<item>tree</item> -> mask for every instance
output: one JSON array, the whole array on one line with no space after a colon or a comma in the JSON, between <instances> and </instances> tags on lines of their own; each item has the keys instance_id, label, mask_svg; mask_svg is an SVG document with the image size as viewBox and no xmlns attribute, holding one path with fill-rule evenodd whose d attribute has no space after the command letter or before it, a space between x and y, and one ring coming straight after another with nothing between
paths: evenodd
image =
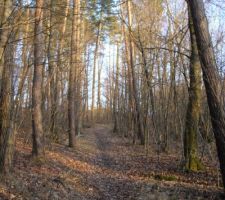
<instances>
[{"instance_id":1,"label":"tree","mask_svg":"<svg viewBox=\"0 0 225 200\"><path fill-rule=\"evenodd\" d=\"M57 52L56 62L57 66L55 71L56 75L56 80L54 84L54 101L55 106L53 107L52 114L52 123L50 124L50 128L53 130L55 139L58 139L58 131L53 128L57 125L55 124L59 114L59 102L60 86L60 78L61 72L60 74L60 69L63 63L62 60L62 55L65 42L65 36L67 20L68 19L69 5L70 0L66 0L64 12L64 15L61 26L60 27L62 31L61 30L61 34L59 38Z\"/></svg>"},{"instance_id":2,"label":"tree","mask_svg":"<svg viewBox=\"0 0 225 200\"><path fill-rule=\"evenodd\" d=\"M216 64L215 55L213 49L211 38L209 31L207 18L205 12L203 0L187 0L187 2L190 7L191 14L193 18L193 23L196 36L197 43L199 54L202 64L203 79L206 91L208 104L209 108L214 135L216 143L217 151L220 164L220 168L222 175L222 179L225 188L225 116L224 111L222 107L222 103L220 103L219 94L219 77Z\"/></svg>"},{"instance_id":3,"label":"tree","mask_svg":"<svg viewBox=\"0 0 225 200\"><path fill-rule=\"evenodd\" d=\"M12 121L11 123L12 111L12 100L11 96L12 92L12 72L13 50L13 45L8 43L13 40L14 33L9 30L4 28L4 26L0 26L4 29L0 32L0 59L1 75L1 79L0 102L0 174L9 171L12 166L12 158L13 154L12 150L14 142L13 138ZM6 0L4 6L3 19L2 24L8 25L7 20L11 13L12 5L12 0Z\"/></svg>"},{"instance_id":4,"label":"tree","mask_svg":"<svg viewBox=\"0 0 225 200\"><path fill-rule=\"evenodd\" d=\"M93 124L94 122L94 113L95 97L95 85L96 79L95 81L96 77L96 68L98 61L98 54L99 45L101 37L102 25L102 21L101 17L103 16L100 16L100 22L99 20L97 35L95 48L94 57L93 73L92 86L92 97L91 114L91 119Z\"/></svg>"},{"instance_id":5,"label":"tree","mask_svg":"<svg viewBox=\"0 0 225 200\"><path fill-rule=\"evenodd\" d=\"M115 83L114 93L113 96L114 96L113 99L113 109L114 125L113 132L118 133L119 131L119 125L118 121L119 116L118 115L119 111L118 107L119 107L118 103L119 91L119 48L120 42L118 41L117 45L116 62Z\"/></svg>"},{"instance_id":6,"label":"tree","mask_svg":"<svg viewBox=\"0 0 225 200\"><path fill-rule=\"evenodd\" d=\"M53 137L56 136L56 132L55 134L56 128L55 126L56 122L56 115L57 97L57 85L56 81L57 81L56 77L57 75L56 70L56 66L54 60L54 52L55 54L54 47L54 31L53 20L54 14L53 16L54 6L54 1L52 0L50 0L49 17L49 29L48 54L48 60L49 78L48 76L49 82L50 98L49 102L50 114L50 133Z\"/></svg>"},{"instance_id":7,"label":"tree","mask_svg":"<svg viewBox=\"0 0 225 200\"><path fill-rule=\"evenodd\" d=\"M132 20L131 5L131 0L128 0L127 3L128 20L129 32L129 53L130 59L129 57L131 75L132 77L132 84L133 94L135 105L137 119L138 127L138 136L140 140L142 145L145 143L144 139L144 135L143 118L141 112L140 106L140 102L138 96L137 83L135 71L134 67L134 57L133 59L134 53L134 46L131 35Z\"/></svg>"},{"instance_id":8,"label":"tree","mask_svg":"<svg viewBox=\"0 0 225 200\"><path fill-rule=\"evenodd\" d=\"M43 37L42 38L43 30L43 10L42 12L43 4L43 0L36 0L35 18L34 39L34 72L33 76L32 97L32 136L33 140L32 153L35 156L43 156L44 154L44 135L42 121L42 84L43 62L43 41L42 43Z\"/></svg>"},{"instance_id":9,"label":"tree","mask_svg":"<svg viewBox=\"0 0 225 200\"><path fill-rule=\"evenodd\" d=\"M197 151L197 144L198 126L201 107L200 109L201 89L201 65L198 54L198 50L196 40L193 24L191 15L189 10L189 27L191 43L191 53L189 71L190 69L190 76L189 74L190 80L190 85L188 90L189 94L189 99L186 116L186 122L184 134L184 148L185 164L185 168L188 170L196 171L202 168L202 167L198 158Z\"/></svg>"},{"instance_id":10,"label":"tree","mask_svg":"<svg viewBox=\"0 0 225 200\"><path fill-rule=\"evenodd\" d=\"M74 139L76 132L76 123L78 123L78 118L77 120L78 114L78 105L74 102L79 101L76 97L77 91L79 92L80 88L76 85L79 74L77 74L79 65L79 52L80 32L80 0L73 0L73 15L72 24L71 45L71 53L69 82L68 101L68 109L69 129L69 147L74 147Z\"/></svg>"}]
</instances>

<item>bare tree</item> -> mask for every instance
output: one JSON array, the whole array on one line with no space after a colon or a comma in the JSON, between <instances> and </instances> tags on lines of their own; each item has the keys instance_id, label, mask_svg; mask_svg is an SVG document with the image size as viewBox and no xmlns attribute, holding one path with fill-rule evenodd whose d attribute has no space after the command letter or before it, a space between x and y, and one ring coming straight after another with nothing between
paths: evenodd
<instances>
[{"instance_id":1,"label":"bare tree","mask_svg":"<svg viewBox=\"0 0 225 200\"><path fill-rule=\"evenodd\" d=\"M69 82L68 101L68 109L69 129L69 145L70 147L74 147L74 139L76 132L76 123L78 124L79 123L78 118L78 113L79 115L78 108L76 102L79 101L78 96L75 95L78 94L80 90L79 85L76 85L78 78L79 74L76 74L79 72L78 68L80 63L79 62L79 50L80 44L79 46L80 38L80 0L74 0L73 3L73 19L72 24L71 45L71 53Z\"/></svg>"},{"instance_id":2,"label":"bare tree","mask_svg":"<svg viewBox=\"0 0 225 200\"><path fill-rule=\"evenodd\" d=\"M141 144L144 144L144 134L143 121L141 112L140 107L140 102L138 96L137 83L135 71L134 67L134 57L133 59L134 53L134 46L131 35L132 20L131 5L131 0L128 0L127 3L128 20L129 32L130 32L129 37L129 45L130 67L132 78L133 95L135 104L137 118L138 128L138 136L141 142Z\"/></svg>"},{"instance_id":3,"label":"bare tree","mask_svg":"<svg viewBox=\"0 0 225 200\"><path fill-rule=\"evenodd\" d=\"M42 121L42 86L43 64L43 40L42 34L43 28L43 10L42 12L43 4L43 0L36 0L35 19L34 41L34 72L33 77L32 98L32 131L33 143L32 154L35 156L43 156L44 154L44 137Z\"/></svg>"},{"instance_id":4,"label":"bare tree","mask_svg":"<svg viewBox=\"0 0 225 200\"><path fill-rule=\"evenodd\" d=\"M206 90L208 104L210 112L212 125L216 143L218 156L220 163L220 168L222 175L222 179L225 188L225 116L223 108L219 98L219 77L216 64L215 57L211 40L211 37L209 32L208 23L205 11L203 0L197 0L199 1L191 0L186 1L190 7L191 14L193 18L193 22L198 48L199 54L202 64L203 77L204 83Z\"/></svg>"},{"instance_id":5,"label":"bare tree","mask_svg":"<svg viewBox=\"0 0 225 200\"><path fill-rule=\"evenodd\" d=\"M198 125L200 114L200 110L201 110L200 106L201 92L201 65L198 54L198 50L196 40L193 24L192 18L189 10L189 27L191 42L191 46L190 69L190 77L190 85L188 90L189 92L189 99L186 116L186 122L184 134L184 148L185 164L185 168L188 170L196 171L202 168L202 166L198 158L197 151L197 143Z\"/></svg>"},{"instance_id":6,"label":"bare tree","mask_svg":"<svg viewBox=\"0 0 225 200\"><path fill-rule=\"evenodd\" d=\"M10 46L9 42L13 40L13 32L10 33L10 29L4 29L3 25L3 29L0 34L0 58L1 76L1 80L0 103L0 173L8 172L12 166L12 158L13 154L12 150L14 142L13 137L12 123L11 119L12 115L12 100L11 96L12 92L11 90L12 86L12 75L13 47L12 43ZM12 9L12 0L7 0L9 1L5 1L4 8L3 17L4 23L7 21Z\"/></svg>"}]
</instances>

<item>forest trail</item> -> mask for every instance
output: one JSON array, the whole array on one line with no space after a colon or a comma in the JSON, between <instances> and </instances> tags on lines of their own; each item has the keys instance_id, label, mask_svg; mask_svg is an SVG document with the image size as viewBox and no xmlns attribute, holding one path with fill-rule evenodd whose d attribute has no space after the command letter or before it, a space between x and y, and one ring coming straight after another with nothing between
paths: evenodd
<instances>
[{"instance_id":1,"label":"forest trail","mask_svg":"<svg viewBox=\"0 0 225 200\"><path fill-rule=\"evenodd\" d=\"M127 199L151 200L159 199L157 200L178 199L195 199L195 197L199 199L213 199L217 198L220 199L220 194L211 193L210 188L206 189L207 185L202 185L201 181L204 182L203 174L193 175L197 179L203 178L203 180L198 180L199 186L187 181L185 175L183 178L176 170L177 158L168 156L167 158L162 156L162 160L159 162L157 156L154 157L146 156L142 146L136 145L135 147L131 145L129 141L123 138L116 136L108 126L98 125L94 129L90 129L88 134L85 135L90 147L95 148L95 155L93 159L93 164L99 167L100 170L88 177L88 182L89 188L96 196L90 198L105 200L112 199L110 200ZM165 174L164 178L172 179L168 181L161 180L161 173ZM172 174L168 171L172 170ZM175 180L177 179L181 179L181 181Z\"/></svg>"},{"instance_id":2,"label":"forest trail","mask_svg":"<svg viewBox=\"0 0 225 200\"><path fill-rule=\"evenodd\" d=\"M93 128L85 129L80 137L77 137L76 146L74 149L69 148L64 144L52 144L46 154L46 160L43 164L38 161L30 161L30 153L31 149L30 145L21 145L22 141L18 140L15 165L15 170L11 176L7 177L4 181L0 181L0 199L41 199L51 199L100 200L122 200L126 199L139 200L149 200L200 199L222 199L222 189L216 187L216 175L206 174L209 172L199 173L185 173L178 169L179 160L175 156L165 155L160 155L160 160L153 154L146 156L143 146L137 145L131 145L131 142L112 133L110 126L98 124Z\"/></svg>"},{"instance_id":3,"label":"forest trail","mask_svg":"<svg viewBox=\"0 0 225 200\"><path fill-rule=\"evenodd\" d=\"M128 0L124 1L114 0L0 0L0 181L0 200L130 200L174 200L225 199L225 105L225 0L157 0ZM136 144L132 141L136 137Z\"/></svg>"},{"instance_id":4,"label":"forest trail","mask_svg":"<svg viewBox=\"0 0 225 200\"><path fill-rule=\"evenodd\" d=\"M98 126L93 132L91 140L96 147L97 155L94 160L95 165L101 168L100 172L95 173L93 176L89 177L89 183L90 187L97 191L97 199L144 199L148 199L142 197L143 193L143 184L139 177L131 174L132 166L131 164L132 160L131 152L124 148L127 145L122 145L120 139L113 137L110 129L104 126ZM120 145L117 144L120 143Z\"/></svg>"}]
</instances>

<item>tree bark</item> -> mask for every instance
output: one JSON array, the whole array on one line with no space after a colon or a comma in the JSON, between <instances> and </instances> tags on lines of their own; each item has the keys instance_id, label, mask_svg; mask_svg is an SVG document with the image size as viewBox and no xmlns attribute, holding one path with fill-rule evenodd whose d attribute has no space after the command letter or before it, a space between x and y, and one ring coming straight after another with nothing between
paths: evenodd
<instances>
[{"instance_id":1,"label":"tree bark","mask_svg":"<svg viewBox=\"0 0 225 200\"><path fill-rule=\"evenodd\" d=\"M0 34L0 56L1 76L1 80L0 103L0 173L4 173L9 171L12 166L12 161L14 141L13 137L12 124L11 118L12 116L12 95L11 97L12 89L12 67L13 53L14 49L12 43L11 45L7 42L13 40L13 33L10 34L10 32L8 28L4 30L4 26ZM7 19L9 17L11 10L12 2L10 1L5 1L3 19Z\"/></svg>"},{"instance_id":2,"label":"tree bark","mask_svg":"<svg viewBox=\"0 0 225 200\"><path fill-rule=\"evenodd\" d=\"M80 135L80 133L82 125L82 120L81 116L82 110L82 100L81 91L83 75L83 71L81 57L81 47L82 49L81 42L81 17L80 4L80 0L76 0L76 37L75 50L76 48L75 57L75 61L76 73L75 80L76 88L75 93L76 91L75 100L75 119L76 117L75 125L75 129L76 135Z\"/></svg>"},{"instance_id":3,"label":"tree bark","mask_svg":"<svg viewBox=\"0 0 225 200\"><path fill-rule=\"evenodd\" d=\"M57 85L56 78L56 67L54 61L54 40L53 42L54 37L53 20L53 15L54 1L52 0L50 0L49 17L49 33L48 50L47 54L48 58L48 67L49 73L48 77L49 81L50 98L48 104L49 102L49 111L48 111L50 114L50 134L53 136L55 136L55 121L57 102L57 90L56 83Z\"/></svg>"},{"instance_id":4,"label":"tree bark","mask_svg":"<svg viewBox=\"0 0 225 200\"><path fill-rule=\"evenodd\" d=\"M186 122L184 134L184 149L185 165L185 169L188 170L194 171L201 170L202 166L198 158L197 151L198 150L197 145L198 124L200 115L200 110L201 88L201 65L198 54L198 50L193 24L192 17L189 10L189 27L191 43L191 47L190 68L190 74L189 99L186 116Z\"/></svg>"},{"instance_id":5,"label":"tree bark","mask_svg":"<svg viewBox=\"0 0 225 200\"><path fill-rule=\"evenodd\" d=\"M80 36L80 30L79 32L80 26L80 0L73 0L73 18L72 25L71 46L71 51L70 72L69 82L68 101L68 109L69 129L69 147L74 147L74 141L76 133L76 128L79 127L79 123L78 114L79 114L78 110L78 106L80 106L76 103L79 101L79 95L78 97L80 91L79 84L76 86L78 74L76 73L79 72L78 68L80 64L79 50L80 46L79 44ZM77 122L78 126L75 126Z\"/></svg>"},{"instance_id":6,"label":"tree bark","mask_svg":"<svg viewBox=\"0 0 225 200\"><path fill-rule=\"evenodd\" d=\"M216 142L217 151L220 164L220 169L222 174L222 178L224 187L225 187L225 116L224 111L222 107L222 104L219 99L219 83L218 74L214 52L210 34L209 32L208 23L205 11L203 0L187 0L190 7L191 14L193 18L194 29L195 31L198 48L200 59L202 63L202 67L204 84L206 89L207 99L210 112L211 120L214 134Z\"/></svg>"},{"instance_id":7,"label":"tree bark","mask_svg":"<svg viewBox=\"0 0 225 200\"><path fill-rule=\"evenodd\" d=\"M60 86L62 85L60 79L61 79L60 75L63 75L60 73L62 73L60 69L61 69L62 61L63 56L62 56L64 45L64 39L66 30L66 26L68 17L69 5L70 0L66 0L66 2L64 14L63 22L61 28L61 34L58 42L57 55L57 66L55 70L56 81L54 90L54 100L55 106L53 107L52 114L52 120L51 129L52 129L54 134L53 137L53 139L54 137L57 141L59 136L58 133L58 131L56 125L59 114L58 110L60 95L60 90L61 90Z\"/></svg>"},{"instance_id":8,"label":"tree bark","mask_svg":"<svg viewBox=\"0 0 225 200\"><path fill-rule=\"evenodd\" d=\"M98 64L98 90L97 95L98 93L97 100L97 118L100 122L101 118L102 107L101 100L101 75L102 67L103 63L102 62L99 66Z\"/></svg>"},{"instance_id":9,"label":"tree bark","mask_svg":"<svg viewBox=\"0 0 225 200\"><path fill-rule=\"evenodd\" d=\"M75 129L75 87L75 78L76 74L75 61L76 57L75 59L76 49L75 50L76 37L76 16L77 12L76 7L76 0L73 0L73 13L72 26L71 45L71 54L69 78L69 82L68 101L68 111L69 129L69 147L74 147Z\"/></svg>"},{"instance_id":10,"label":"tree bark","mask_svg":"<svg viewBox=\"0 0 225 200\"><path fill-rule=\"evenodd\" d=\"M43 27L42 28L43 18L42 8L43 6L43 0L36 0L35 20L34 41L34 72L33 77L32 98L32 136L33 140L32 153L35 156L43 156L44 154L44 137L43 133L42 116L42 85L43 57L43 39L42 35Z\"/></svg>"},{"instance_id":11,"label":"tree bark","mask_svg":"<svg viewBox=\"0 0 225 200\"><path fill-rule=\"evenodd\" d=\"M118 113L119 112L118 105L119 88L119 43L117 43L117 47L116 62L116 74L115 83L113 104L113 109L114 125L113 132L116 133L118 133L119 132Z\"/></svg>"},{"instance_id":12,"label":"tree bark","mask_svg":"<svg viewBox=\"0 0 225 200\"><path fill-rule=\"evenodd\" d=\"M96 45L94 55L94 61L93 72L92 87L92 99L91 114L91 119L93 125L94 122L94 113L95 97L95 90L96 74L96 68L98 60L98 52L100 40L100 36L102 28L101 15L100 17L100 21L98 27L98 32L96 41Z\"/></svg>"},{"instance_id":13,"label":"tree bark","mask_svg":"<svg viewBox=\"0 0 225 200\"><path fill-rule=\"evenodd\" d=\"M10 15L11 12L12 0L5 0L3 4L2 2L2 6L0 6L1 11L0 22L0 78L2 75L2 73L4 65L4 53L9 34L9 29L4 27L6 25L7 27L8 23L6 23L7 20ZM0 83L1 85L1 81Z\"/></svg>"},{"instance_id":14,"label":"tree bark","mask_svg":"<svg viewBox=\"0 0 225 200\"><path fill-rule=\"evenodd\" d=\"M134 52L134 47L131 36L131 27L132 23L131 6L131 0L128 0L127 2L128 20L129 32L130 32L129 36L129 40L130 56L130 65L132 77L132 86L135 105L137 118L138 128L138 136L140 140L142 145L143 145L145 141L144 140L144 133L143 122L140 107L137 88L137 84L136 77L135 73L133 56Z\"/></svg>"}]
</instances>

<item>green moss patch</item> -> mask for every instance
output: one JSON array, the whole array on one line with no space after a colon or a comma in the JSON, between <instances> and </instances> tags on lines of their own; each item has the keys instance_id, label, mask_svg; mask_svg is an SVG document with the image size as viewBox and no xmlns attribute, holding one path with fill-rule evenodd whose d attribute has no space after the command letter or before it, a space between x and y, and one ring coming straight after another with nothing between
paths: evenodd
<instances>
[{"instance_id":1,"label":"green moss patch","mask_svg":"<svg viewBox=\"0 0 225 200\"><path fill-rule=\"evenodd\" d=\"M157 174L159 175L155 175L154 178L154 179L159 180L161 180L164 181L162 180L167 181L177 181L177 177L173 175L163 175Z\"/></svg>"}]
</instances>

